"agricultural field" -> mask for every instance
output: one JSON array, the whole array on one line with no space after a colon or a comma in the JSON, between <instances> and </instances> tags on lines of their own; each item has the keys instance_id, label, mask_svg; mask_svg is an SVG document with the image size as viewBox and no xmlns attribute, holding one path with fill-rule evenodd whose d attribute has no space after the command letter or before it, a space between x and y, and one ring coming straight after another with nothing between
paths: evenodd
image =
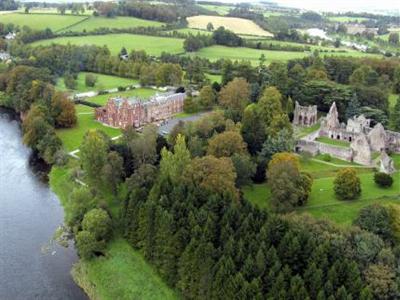
<instances>
[{"instance_id":1,"label":"agricultural field","mask_svg":"<svg viewBox=\"0 0 400 300\"><path fill-rule=\"evenodd\" d=\"M84 31L88 32L93 31L100 28L121 29L129 28L142 27L161 27L164 23L136 18L132 17L117 17L113 18L99 17L90 17L84 21L66 28L65 32L66 31L80 32Z\"/></svg>"},{"instance_id":2,"label":"agricultural field","mask_svg":"<svg viewBox=\"0 0 400 300\"><path fill-rule=\"evenodd\" d=\"M12 23L21 27L26 26L38 30L42 30L48 28L55 32L59 31L65 28L82 21L88 17L84 16L67 15L45 14L34 14L14 13L6 14L1 16L0 22L5 24Z\"/></svg>"},{"instance_id":3,"label":"agricultural field","mask_svg":"<svg viewBox=\"0 0 400 300\"><path fill-rule=\"evenodd\" d=\"M334 17L328 17L329 20L335 22L344 23L357 22L361 22L369 20L368 18L360 17L355 17L341 16L338 16Z\"/></svg>"},{"instance_id":4,"label":"agricultural field","mask_svg":"<svg viewBox=\"0 0 400 300\"><path fill-rule=\"evenodd\" d=\"M29 9L29 13L32 14L56 14L60 15L60 13L57 9L53 7L45 8L34 7ZM80 12L79 15L81 15L89 16L93 15L94 10L88 10L86 7L84 13ZM67 9L64 15L74 15L71 10ZM18 12L23 13L24 13L25 8L23 7L19 9Z\"/></svg>"},{"instance_id":5,"label":"agricultural field","mask_svg":"<svg viewBox=\"0 0 400 300\"><path fill-rule=\"evenodd\" d=\"M286 61L291 59L302 58L309 54L302 52L274 51L266 50L260 50L248 48L237 48L221 46L210 46L212 47L203 48L196 52L189 54L209 59L213 61L221 58L235 60L248 60L254 65L258 65L261 54L264 54L268 63L271 63L273 61Z\"/></svg>"},{"instance_id":6,"label":"agricultural field","mask_svg":"<svg viewBox=\"0 0 400 300\"><path fill-rule=\"evenodd\" d=\"M104 106L110 98L115 97L137 97L141 99L145 100L154 95L157 93L157 90L148 88L138 88L130 90L121 92L119 92L106 94L88 98L87 97L86 101L96 104Z\"/></svg>"},{"instance_id":7,"label":"agricultural field","mask_svg":"<svg viewBox=\"0 0 400 300\"><path fill-rule=\"evenodd\" d=\"M56 88L61 91L69 91L77 93L85 92L90 91L96 91L116 88L120 86L126 86L136 84L139 82L136 80L109 75L99 74L98 73L80 72L78 75L76 82L76 89L72 90L67 89L64 83L64 79L59 77L56 84ZM97 81L94 87L87 87L85 84L85 76L88 74L92 74L97 77Z\"/></svg>"},{"instance_id":8,"label":"agricultural field","mask_svg":"<svg viewBox=\"0 0 400 300\"><path fill-rule=\"evenodd\" d=\"M230 10L234 8L233 6L217 5L210 5L202 4L198 6L200 6L211 11L213 11L219 14L220 15L224 15L228 14Z\"/></svg>"},{"instance_id":9,"label":"agricultural field","mask_svg":"<svg viewBox=\"0 0 400 300\"><path fill-rule=\"evenodd\" d=\"M245 19L228 17L214 16L207 16L201 15L187 18L189 28L202 29L206 29L208 23L212 23L215 29L222 26L238 34L244 34L258 36L262 36L271 37L274 35L269 32L264 30L252 21Z\"/></svg>"},{"instance_id":10,"label":"agricultural field","mask_svg":"<svg viewBox=\"0 0 400 300\"><path fill-rule=\"evenodd\" d=\"M94 119L94 112L90 113L78 113L77 116L78 121L75 127L72 128L58 129L56 131L57 136L62 140L64 147L67 151L71 151L76 150L80 146L84 136L89 129L99 129L103 131L111 137L115 137L121 134L121 130L114 128L105 126L99 122Z\"/></svg>"},{"instance_id":11,"label":"agricultural field","mask_svg":"<svg viewBox=\"0 0 400 300\"><path fill-rule=\"evenodd\" d=\"M314 178L311 194L306 205L296 210L297 213L308 213L317 218L331 220L341 225L346 226L351 225L359 210L364 207L374 203L400 203L400 172L393 174L394 183L392 187L388 188L381 188L376 185L373 180L373 173L370 169L364 168L357 168L356 170L361 181L362 193L360 199L349 201L344 201L338 200L335 196L333 188L333 182L335 174L340 168L320 162L310 160L306 162L301 161L301 169L311 173ZM243 189L245 199L262 208L267 209L269 208L268 200L270 196L269 186L265 183L251 186ZM400 154L393 157L398 167L400 160ZM344 163L352 167L352 164L341 161ZM332 161L332 163L338 163L339 161Z\"/></svg>"},{"instance_id":12,"label":"agricultural field","mask_svg":"<svg viewBox=\"0 0 400 300\"><path fill-rule=\"evenodd\" d=\"M183 39L160 37L131 34L109 34L107 35L91 35L80 37L62 37L51 39L38 41L31 44L33 46L56 44L72 44L81 46L84 45L91 45L102 46L107 45L111 53L115 55L119 53L123 46L127 49L128 53L132 50L145 50L147 54L151 55L158 56L164 51L173 54L184 53L183 44Z\"/></svg>"},{"instance_id":13,"label":"agricultural field","mask_svg":"<svg viewBox=\"0 0 400 300\"><path fill-rule=\"evenodd\" d=\"M179 299L177 295L162 280L155 270L147 263L142 255L131 247L126 241L121 238L117 238L108 245L106 255L87 261L81 260L73 269L72 274L75 280L86 286L95 286L96 299L161 299L170 300Z\"/></svg>"}]
</instances>

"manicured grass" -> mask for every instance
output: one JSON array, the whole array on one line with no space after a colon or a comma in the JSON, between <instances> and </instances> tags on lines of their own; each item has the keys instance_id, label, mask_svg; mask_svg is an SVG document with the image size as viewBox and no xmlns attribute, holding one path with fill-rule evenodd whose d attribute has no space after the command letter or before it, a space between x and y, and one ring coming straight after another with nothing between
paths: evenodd
<instances>
[{"instance_id":1,"label":"manicured grass","mask_svg":"<svg viewBox=\"0 0 400 300\"><path fill-rule=\"evenodd\" d=\"M107 75L95 73L84 72L80 72L76 81L77 84L74 92L83 92L101 90L116 88L120 86L126 86L136 84L139 82L132 79L119 77L117 76ZM94 87L87 87L85 84L85 76L88 74L92 74L97 77L97 81ZM66 91L68 90L65 86L63 77L57 80L56 88L62 91Z\"/></svg>"},{"instance_id":2,"label":"manicured grass","mask_svg":"<svg viewBox=\"0 0 400 300\"><path fill-rule=\"evenodd\" d=\"M151 266L146 263L143 257L139 252L134 250L126 241L121 238L117 238L109 244L105 256L96 258L89 261L81 260L74 268L72 272L75 281L87 292L91 299L101 299L105 300L118 299L124 300L133 299L178 299L178 297L162 280Z\"/></svg>"},{"instance_id":3,"label":"manicured grass","mask_svg":"<svg viewBox=\"0 0 400 300\"><path fill-rule=\"evenodd\" d=\"M321 124L317 123L313 125L308 127L303 127L299 128L299 130L297 134L298 138L301 138L306 136L320 129L320 125Z\"/></svg>"},{"instance_id":4,"label":"manicured grass","mask_svg":"<svg viewBox=\"0 0 400 300\"><path fill-rule=\"evenodd\" d=\"M62 129L57 129L56 133L62 141L64 146L67 151L72 151L79 148L85 134L89 129L99 129L103 131L112 138L121 134L121 130L119 129L109 127L105 126L99 122L94 119L94 113L92 114L78 114L77 116L78 120L77 124L74 128Z\"/></svg>"},{"instance_id":5,"label":"manicured grass","mask_svg":"<svg viewBox=\"0 0 400 300\"><path fill-rule=\"evenodd\" d=\"M198 15L200 16L193 16L187 18L189 28L202 29L206 29L208 23L212 23L215 30L216 29L221 26L222 26L238 34L248 34L258 36L273 36L273 34L269 32L264 30L252 21L250 20L239 18L227 17Z\"/></svg>"},{"instance_id":6,"label":"manicured grass","mask_svg":"<svg viewBox=\"0 0 400 300\"><path fill-rule=\"evenodd\" d=\"M126 48L129 53L132 50L145 50L147 54L158 56L163 52L167 52L173 54L182 53L184 52L183 45L183 39L160 37L140 35L130 34L109 34L107 35L91 35L79 37L62 37L39 41L32 43L33 46L44 45L49 45L53 43L66 45L68 43L76 45L93 45L102 46L106 45L110 49L111 53L115 55L119 53L122 47Z\"/></svg>"},{"instance_id":7,"label":"manicured grass","mask_svg":"<svg viewBox=\"0 0 400 300\"><path fill-rule=\"evenodd\" d=\"M86 16L60 15L46 14L33 14L15 13L9 14L1 15L0 22L5 24L12 23L21 27L26 26L31 27L29 28L39 30L49 28L53 31L58 31L64 28L72 25L85 19Z\"/></svg>"},{"instance_id":8,"label":"manicured grass","mask_svg":"<svg viewBox=\"0 0 400 300\"><path fill-rule=\"evenodd\" d=\"M222 75L218 75L206 73L207 74L205 74L208 79L210 80L211 84L214 82L221 83L222 79Z\"/></svg>"},{"instance_id":9,"label":"manicured grass","mask_svg":"<svg viewBox=\"0 0 400 300\"><path fill-rule=\"evenodd\" d=\"M67 31L81 32L84 31L89 32L99 28L122 29L126 28L145 27L162 27L163 23L155 21L146 20L132 17L116 17L112 18L100 17L91 17L84 21L68 28Z\"/></svg>"},{"instance_id":10,"label":"manicured grass","mask_svg":"<svg viewBox=\"0 0 400 300\"><path fill-rule=\"evenodd\" d=\"M152 89L148 88L138 88L132 90L121 92L111 93L88 98L87 97L86 101L101 105L105 105L110 98L115 97L138 97L145 100L154 95L157 93L157 90Z\"/></svg>"},{"instance_id":11,"label":"manicured grass","mask_svg":"<svg viewBox=\"0 0 400 300\"><path fill-rule=\"evenodd\" d=\"M334 194L333 185L334 177L319 178L314 180L311 193L306 206L300 208L295 211L298 213L309 213L318 218L331 220L342 225L350 225L358 213L361 208L374 203L400 203L400 173L398 172L393 175L394 183L392 187L388 188L381 188L376 185L373 180L373 172L359 174L362 188L362 195L358 200L346 201L338 200ZM270 197L270 192L267 184L259 184L252 187L245 187L243 190L245 199L262 208L268 209L268 201Z\"/></svg>"},{"instance_id":12,"label":"manicured grass","mask_svg":"<svg viewBox=\"0 0 400 300\"><path fill-rule=\"evenodd\" d=\"M76 113L78 114L82 114L93 113L94 109L93 107L88 106L80 104L76 104L78 105L75 105Z\"/></svg>"},{"instance_id":13,"label":"manicured grass","mask_svg":"<svg viewBox=\"0 0 400 300\"><path fill-rule=\"evenodd\" d=\"M317 141L325 144L329 144L335 146L348 148L350 145L351 144L347 141L333 139L326 137L319 137L315 140Z\"/></svg>"}]
</instances>

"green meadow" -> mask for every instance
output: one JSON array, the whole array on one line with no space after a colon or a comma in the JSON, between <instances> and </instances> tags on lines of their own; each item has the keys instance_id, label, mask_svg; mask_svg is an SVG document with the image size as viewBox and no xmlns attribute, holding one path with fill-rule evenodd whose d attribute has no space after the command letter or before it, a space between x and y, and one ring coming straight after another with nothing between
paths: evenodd
<instances>
[{"instance_id":1,"label":"green meadow","mask_svg":"<svg viewBox=\"0 0 400 300\"><path fill-rule=\"evenodd\" d=\"M355 17L341 16L337 16L335 17L328 17L329 20L335 22L341 22L339 23L346 22L360 22L369 20L368 18L360 17Z\"/></svg>"},{"instance_id":2,"label":"green meadow","mask_svg":"<svg viewBox=\"0 0 400 300\"><path fill-rule=\"evenodd\" d=\"M88 130L93 129L99 129L103 131L111 137L115 137L121 134L121 130L119 129L106 126L99 122L95 120L94 116L94 112L92 109L92 113L88 114L88 113L83 114L82 112L77 114L77 123L75 127L71 128L57 129L56 132L57 136L62 140L64 147L67 151L71 151L76 150L80 146L84 136Z\"/></svg>"},{"instance_id":3,"label":"green meadow","mask_svg":"<svg viewBox=\"0 0 400 300\"><path fill-rule=\"evenodd\" d=\"M139 82L132 79L109 75L100 74L96 73L84 72L79 72L76 82L76 86L73 92L80 92L95 91L109 89L116 88L120 86L126 86L136 84ZM97 77L97 81L94 87L87 87L85 84L85 76L88 74L92 74ZM56 88L61 91L71 91L66 88L64 83L64 79L60 77L57 81Z\"/></svg>"},{"instance_id":4,"label":"green meadow","mask_svg":"<svg viewBox=\"0 0 400 300\"><path fill-rule=\"evenodd\" d=\"M59 31L67 27L84 20L87 16L64 15L48 14L37 14L13 13L11 14L5 14L0 16L0 22L5 24L12 23L21 27L26 26L30 27L32 29L40 30L44 29L49 28L53 31Z\"/></svg>"},{"instance_id":5,"label":"green meadow","mask_svg":"<svg viewBox=\"0 0 400 300\"><path fill-rule=\"evenodd\" d=\"M119 29L141 27L161 27L164 23L136 18L134 17L116 17L112 18L100 17L90 17L84 21L70 27L65 31L69 31L80 32L84 31L88 32L97 29L102 28Z\"/></svg>"},{"instance_id":6,"label":"green meadow","mask_svg":"<svg viewBox=\"0 0 400 300\"><path fill-rule=\"evenodd\" d=\"M147 99L157 93L157 90L148 88L137 88L131 90L100 95L93 97L92 97L85 99L87 101L96 104L101 105L105 105L107 102L109 98L116 97L137 97L143 99Z\"/></svg>"},{"instance_id":7,"label":"green meadow","mask_svg":"<svg viewBox=\"0 0 400 300\"><path fill-rule=\"evenodd\" d=\"M204 8L217 13L220 15L224 15L228 14L230 10L234 8L234 6L218 5L212 5L202 4L198 6L200 6Z\"/></svg>"},{"instance_id":8,"label":"green meadow","mask_svg":"<svg viewBox=\"0 0 400 300\"><path fill-rule=\"evenodd\" d=\"M396 203L400 204L400 172L393 174L394 183L392 187L388 188L381 188L374 183L373 178L374 173L370 169L364 168L355 168L361 181L362 193L359 199L348 201L338 200L334 194L333 185L334 177L341 167L337 167L313 160L309 160L305 161L301 160L301 170L311 173L314 179L311 193L306 205L295 210L296 213L308 213L317 218L324 219L328 219L345 226L350 225L357 215L360 209L374 203ZM261 208L269 209L269 200L271 196L268 184L264 183L243 188L244 198ZM394 155L393 158L398 169L400 166L400 155ZM353 164L335 159L330 163L343 164L348 164L350 168Z\"/></svg>"},{"instance_id":9,"label":"green meadow","mask_svg":"<svg viewBox=\"0 0 400 300\"><path fill-rule=\"evenodd\" d=\"M31 44L34 46L56 44L72 44L81 46L84 45L91 45L102 46L107 45L111 52L111 53L115 55L119 53L122 47L125 47L128 51L135 50L144 50L151 55L158 56L163 52L167 52L173 54L184 53L183 44L183 39L160 37L140 35L130 34L109 34L107 35L91 35L80 37L62 37L38 41Z\"/></svg>"},{"instance_id":10,"label":"green meadow","mask_svg":"<svg viewBox=\"0 0 400 300\"><path fill-rule=\"evenodd\" d=\"M92 299L122 299L162 299L169 300L178 299L178 296L162 280L153 268L147 263L142 255L131 247L126 241L121 238L117 238L109 244L105 256L96 258L89 261L81 260L73 267L72 274L74 279L79 285L83 286L85 291L90 295Z\"/></svg>"}]
</instances>

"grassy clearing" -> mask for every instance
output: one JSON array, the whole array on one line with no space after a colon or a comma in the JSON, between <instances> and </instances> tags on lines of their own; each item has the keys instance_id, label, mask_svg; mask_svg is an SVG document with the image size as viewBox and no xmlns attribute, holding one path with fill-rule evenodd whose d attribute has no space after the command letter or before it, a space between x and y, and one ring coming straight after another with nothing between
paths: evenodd
<instances>
[{"instance_id":1,"label":"grassy clearing","mask_svg":"<svg viewBox=\"0 0 400 300\"><path fill-rule=\"evenodd\" d=\"M201 15L187 18L189 28L206 29L208 23L212 23L215 29L222 26L238 34L247 34L259 36L268 36L270 37L274 35L269 32L264 30L252 21L245 19L228 17L214 16L207 16Z\"/></svg>"},{"instance_id":2,"label":"grassy clearing","mask_svg":"<svg viewBox=\"0 0 400 300\"><path fill-rule=\"evenodd\" d=\"M317 123L313 125L308 127L303 127L299 128L298 132L296 134L298 138L301 138L306 136L320 129L320 125L321 124Z\"/></svg>"},{"instance_id":3,"label":"grassy clearing","mask_svg":"<svg viewBox=\"0 0 400 300\"><path fill-rule=\"evenodd\" d=\"M136 80L109 75L99 74L98 73L80 72L77 79L77 85L73 92L84 92L96 90L102 90L116 88L120 86L126 86L136 84L139 82ZM97 77L97 81L95 87L87 87L85 84L85 76L88 74L92 74ZM62 91L69 91L65 86L63 78L59 78L57 81L56 88Z\"/></svg>"},{"instance_id":4,"label":"grassy clearing","mask_svg":"<svg viewBox=\"0 0 400 300\"><path fill-rule=\"evenodd\" d=\"M322 143L331 145L341 147L348 148L350 145L351 144L347 141L333 139L326 137L319 137L315 140Z\"/></svg>"},{"instance_id":5,"label":"grassy clearing","mask_svg":"<svg viewBox=\"0 0 400 300\"><path fill-rule=\"evenodd\" d=\"M165 284L152 267L147 264L141 254L130 247L126 241L118 237L108 245L106 255L89 261L81 261L74 266L72 273L74 280L87 292L91 299L101 299L105 300L110 299L163 299L167 300L174 299L178 299L177 295Z\"/></svg>"},{"instance_id":6,"label":"grassy clearing","mask_svg":"<svg viewBox=\"0 0 400 300\"><path fill-rule=\"evenodd\" d=\"M91 17L84 21L70 27L65 31L83 32L84 31L88 32L99 28L122 29L128 28L143 27L161 27L164 23L153 21L146 20L132 17L117 17L113 18L99 17Z\"/></svg>"},{"instance_id":7,"label":"grassy clearing","mask_svg":"<svg viewBox=\"0 0 400 300\"><path fill-rule=\"evenodd\" d=\"M77 117L78 121L77 124L74 128L62 129L57 129L56 133L62 141L64 146L67 151L73 151L79 147L86 133L90 129L99 129L103 131L112 138L121 134L121 130L119 129L109 127L105 126L99 122L94 119L94 113L90 114L78 114Z\"/></svg>"},{"instance_id":8,"label":"grassy clearing","mask_svg":"<svg viewBox=\"0 0 400 300\"><path fill-rule=\"evenodd\" d=\"M393 109L396 103L398 98L400 95L394 94L389 94L389 106L392 110Z\"/></svg>"},{"instance_id":9,"label":"grassy clearing","mask_svg":"<svg viewBox=\"0 0 400 300\"><path fill-rule=\"evenodd\" d=\"M209 79L211 83L216 82L221 83L222 79L222 75L218 75L206 73L207 74L205 74L208 79Z\"/></svg>"},{"instance_id":10,"label":"grassy clearing","mask_svg":"<svg viewBox=\"0 0 400 300\"><path fill-rule=\"evenodd\" d=\"M80 37L63 37L39 41L31 44L34 46L42 45L59 44L67 45L68 43L81 46L86 45L108 46L108 47L113 55L117 55L123 46L130 52L132 50L144 50L151 55L158 56L163 52L167 52L173 54L182 53L184 52L183 45L183 39L160 37L140 35L130 34L110 34L106 35L91 35Z\"/></svg>"},{"instance_id":11,"label":"grassy clearing","mask_svg":"<svg viewBox=\"0 0 400 300\"><path fill-rule=\"evenodd\" d=\"M373 180L373 172L358 174L361 180L362 190L362 194L359 199L351 201L343 201L336 199L333 188L333 183L334 177L318 178L314 180L310 197L306 206L297 210L297 213L309 213L317 218L331 220L341 225L350 225L357 215L360 209L374 203L400 203L400 173L393 174L394 183L391 188L385 189L378 187ZM269 205L270 192L267 184L259 184L251 187L245 187L243 190L245 199L261 208L268 209Z\"/></svg>"},{"instance_id":12,"label":"grassy clearing","mask_svg":"<svg viewBox=\"0 0 400 300\"><path fill-rule=\"evenodd\" d=\"M79 114L84 114L93 113L94 109L93 107L88 106L80 104L76 104L78 105L75 105L76 113Z\"/></svg>"},{"instance_id":13,"label":"grassy clearing","mask_svg":"<svg viewBox=\"0 0 400 300\"><path fill-rule=\"evenodd\" d=\"M53 31L58 31L64 28L72 25L85 19L86 16L60 15L44 14L33 14L15 13L10 14L2 15L0 19L0 22L5 24L12 23L21 27L23 26L27 26L33 29L40 30L47 28L49 28Z\"/></svg>"},{"instance_id":14,"label":"grassy clearing","mask_svg":"<svg viewBox=\"0 0 400 300\"><path fill-rule=\"evenodd\" d=\"M122 92L111 93L88 98L87 97L86 101L97 104L101 105L105 105L110 98L115 97L138 97L144 100L145 100L154 95L157 93L157 90L146 88L139 88L131 90Z\"/></svg>"}]
</instances>

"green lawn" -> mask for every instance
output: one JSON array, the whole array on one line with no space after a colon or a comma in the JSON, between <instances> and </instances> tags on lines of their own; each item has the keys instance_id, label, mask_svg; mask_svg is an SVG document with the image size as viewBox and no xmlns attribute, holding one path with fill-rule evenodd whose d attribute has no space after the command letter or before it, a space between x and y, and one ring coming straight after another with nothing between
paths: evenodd
<instances>
[{"instance_id":1,"label":"green lawn","mask_svg":"<svg viewBox=\"0 0 400 300\"><path fill-rule=\"evenodd\" d=\"M109 127L105 126L98 122L94 118L94 113L92 114L77 114L78 121L77 125L73 128L63 129L57 129L56 133L62 141L64 146L67 151L72 151L79 148L85 134L89 129L99 129L103 131L112 138L121 134L121 130L119 129Z\"/></svg>"},{"instance_id":2,"label":"green lawn","mask_svg":"<svg viewBox=\"0 0 400 300\"><path fill-rule=\"evenodd\" d=\"M30 45L36 46L41 45L49 45L53 43L66 45L67 43L78 45L93 45L102 46L107 45L113 55L117 55L123 46L130 52L132 50L145 50L149 55L159 56L163 51L173 54L182 53L184 52L183 45L183 39L160 37L140 35L130 34L111 34L107 35L91 35L80 37L62 37L34 42Z\"/></svg>"},{"instance_id":3,"label":"green lawn","mask_svg":"<svg viewBox=\"0 0 400 300\"><path fill-rule=\"evenodd\" d=\"M125 240L118 238L109 243L105 256L96 258L89 261L81 261L74 266L72 273L75 281L80 285L84 287L84 289L92 299L112 300L117 299L123 300L134 299L152 299L156 300L161 299L178 299L178 296L162 280L151 266L147 264L143 257L139 252L134 250Z\"/></svg>"},{"instance_id":4,"label":"green lawn","mask_svg":"<svg viewBox=\"0 0 400 300\"><path fill-rule=\"evenodd\" d=\"M303 127L299 128L298 132L296 134L298 138L301 138L306 136L320 129L320 123L317 123L313 125L308 127Z\"/></svg>"},{"instance_id":5,"label":"green lawn","mask_svg":"<svg viewBox=\"0 0 400 300\"><path fill-rule=\"evenodd\" d=\"M96 73L90 73L97 76L97 81L95 87L87 87L85 84L85 78L86 74L91 74L88 72L79 72L77 80L77 85L74 92L84 92L96 90L100 90L116 88L120 86L126 86L136 84L139 82L132 79L109 75L105 75ZM68 90L65 86L63 77L57 80L56 88L62 91L66 91Z\"/></svg>"},{"instance_id":6,"label":"green lawn","mask_svg":"<svg viewBox=\"0 0 400 300\"><path fill-rule=\"evenodd\" d=\"M0 22L5 24L12 23L21 27L23 26L27 26L33 29L39 30L49 28L53 31L58 31L66 27L70 26L87 18L86 16L61 15L45 14L33 14L15 13L10 14L5 14L0 16Z\"/></svg>"},{"instance_id":7,"label":"green lawn","mask_svg":"<svg viewBox=\"0 0 400 300\"><path fill-rule=\"evenodd\" d=\"M112 18L100 17L91 17L86 20L78 24L72 26L67 29L67 31L81 32L85 30L86 32L92 31L99 28L122 29L126 28L145 27L161 27L164 23L136 18L134 17L116 17Z\"/></svg>"},{"instance_id":8,"label":"green lawn","mask_svg":"<svg viewBox=\"0 0 400 300\"><path fill-rule=\"evenodd\" d=\"M327 137L319 137L315 140L317 141L325 144L329 144L335 146L347 148L351 145L350 144L348 141L332 139Z\"/></svg>"},{"instance_id":9,"label":"green lawn","mask_svg":"<svg viewBox=\"0 0 400 300\"><path fill-rule=\"evenodd\" d=\"M221 83L222 79L222 75L218 75L206 73L205 76L206 74L206 76L210 81L212 83L214 82Z\"/></svg>"},{"instance_id":10,"label":"green lawn","mask_svg":"<svg viewBox=\"0 0 400 300\"><path fill-rule=\"evenodd\" d=\"M235 6L217 5L210 5L202 4L198 6L200 6L207 9L211 11L213 11L219 14L220 15L225 15L229 13L230 9L233 9L234 7Z\"/></svg>"},{"instance_id":11,"label":"green lawn","mask_svg":"<svg viewBox=\"0 0 400 300\"><path fill-rule=\"evenodd\" d=\"M362 187L362 194L359 199L351 201L343 201L336 199L333 189L333 183L334 177L318 178L314 180L311 193L306 206L295 210L299 213L309 213L318 218L331 220L342 225L350 225L356 216L361 208L374 203L400 203L400 173L393 174L394 183L391 188L385 189L378 187L373 180L373 172L359 174ZM243 189L245 199L262 208L268 209L268 200L271 196L267 184L258 184Z\"/></svg>"},{"instance_id":12,"label":"green lawn","mask_svg":"<svg viewBox=\"0 0 400 300\"><path fill-rule=\"evenodd\" d=\"M398 98L400 95L394 94L389 94L389 106L392 110L393 109L396 103Z\"/></svg>"},{"instance_id":13,"label":"green lawn","mask_svg":"<svg viewBox=\"0 0 400 300\"><path fill-rule=\"evenodd\" d=\"M157 90L152 89L148 88L138 88L136 89L130 90L122 92L111 93L88 98L87 97L86 101L101 105L105 105L110 98L119 96L120 97L138 97L142 99L147 99L157 93Z\"/></svg>"},{"instance_id":14,"label":"green lawn","mask_svg":"<svg viewBox=\"0 0 400 300\"><path fill-rule=\"evenodd\" d=\"M78 114L82 114L93 113L94 109L93 107L88 106L80 104L76 104L78 105L75 105L76 113Z\"/></svg>"}]
</instances>

